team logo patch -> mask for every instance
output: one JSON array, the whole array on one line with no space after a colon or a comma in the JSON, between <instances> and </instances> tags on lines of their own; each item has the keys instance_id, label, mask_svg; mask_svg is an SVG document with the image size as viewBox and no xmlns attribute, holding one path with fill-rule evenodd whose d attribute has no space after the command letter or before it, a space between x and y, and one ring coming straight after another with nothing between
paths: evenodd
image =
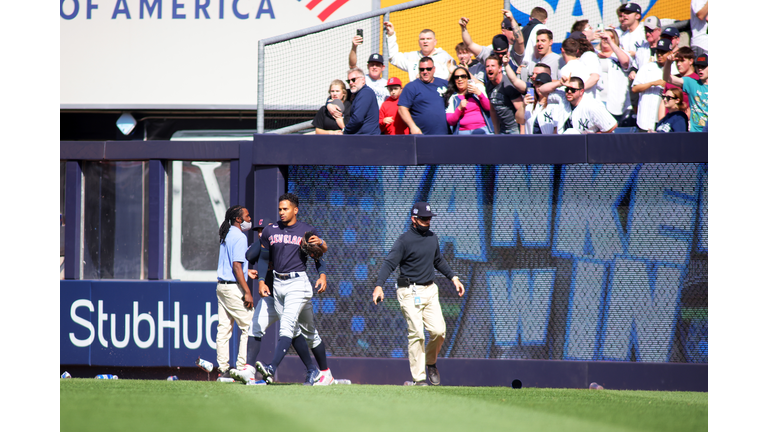
<instances>
[{"instance_id":1,"label":"team logo patch","mask_svg":"<svg viewBox=\"0 0 768 432\"><path fill-rule=\"evenodd\" d=\"M429 205L427 205L426 208L427 211L431 211L431 209Z\"/></svg>"},{"instance_id":2,"label":"team logo patch","mask_svg":"<svg viewBox=\"0 0 768 432\"><path fill-rule=\"evenodd\" d=\"M263 223L263 219L260 219L258 225L262 225Z\"/></svg>"},{"instance_id":3,"label":"team logo patch","mask_svg":"<svg viewBox=\"0 0 768 432\"><path fill-rule=\"evenodd\" d=\"M413 210L413 214L418 214L418 209L414 208Z\"/></svg>"}]
</instances>

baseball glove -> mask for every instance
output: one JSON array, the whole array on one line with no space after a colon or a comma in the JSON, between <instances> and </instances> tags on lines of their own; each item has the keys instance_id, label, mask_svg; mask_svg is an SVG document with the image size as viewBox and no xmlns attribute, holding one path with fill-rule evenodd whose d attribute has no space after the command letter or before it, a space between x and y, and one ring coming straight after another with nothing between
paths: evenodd
<instances>
[{"instance_id":1,"label":"baseball glove","mask_svg":"<svg viewBox=\"0 0 768 432\"><path fill-rule=\"evenodd\" d=\"M300 246L303 253L312 258L316 260L320 260L323 256L323 252L320 246L309 242L309 239L314 235L310 232L306 232L303 237Z\"/></svg>"}]
</instances>

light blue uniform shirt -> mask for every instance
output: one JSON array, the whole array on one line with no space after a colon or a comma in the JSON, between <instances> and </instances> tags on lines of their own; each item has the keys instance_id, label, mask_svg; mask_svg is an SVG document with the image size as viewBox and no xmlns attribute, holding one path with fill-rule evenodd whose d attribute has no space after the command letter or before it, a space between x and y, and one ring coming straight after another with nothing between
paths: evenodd
<instances>
[{"instance_id":1,"label":"light blue uniform shirt","mask_svg":"<svg viewBox=\"0 0 768 432\"><path fill-rule=\"evenodd\" d=\"M233 271L233 262L241 262L243 265L244 280L248 281L248 273L247 275L248 265L245 255L247 250L247 236L237 227L231 226L224 242L220 244L218 263L217 276L219 280L230 281L236 281Z\"/></svg>"}]
</instances>

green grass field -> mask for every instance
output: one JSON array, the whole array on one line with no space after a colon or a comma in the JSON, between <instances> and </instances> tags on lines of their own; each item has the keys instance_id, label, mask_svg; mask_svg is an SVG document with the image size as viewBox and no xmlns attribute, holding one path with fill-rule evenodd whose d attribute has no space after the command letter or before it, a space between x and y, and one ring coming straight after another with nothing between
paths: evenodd
<instances>
[{"instance_id":1,"label":"green grass field","mask_svg":"<svg viewBox=\"0 0 768 432\"><path fill-rule=\"evenodd\" d=\"M491 387L421 387L350 385L308 387L298 384L280 384L268 386L245 386L240 384L196 381L61 379L60 384L60 431L229 431L346 431L439 430L443 432L473 432L503 430L549 431L704 431L708 429L708 393L689 392L633 391Z\"/></svg>"}]
</instances>

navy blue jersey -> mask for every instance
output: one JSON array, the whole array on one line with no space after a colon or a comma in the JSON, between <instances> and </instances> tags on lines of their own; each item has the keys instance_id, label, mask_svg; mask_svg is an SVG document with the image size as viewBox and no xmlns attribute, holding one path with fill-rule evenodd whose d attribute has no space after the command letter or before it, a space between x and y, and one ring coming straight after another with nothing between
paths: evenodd
<instances>
[{"instance_id":1,"label":"navy blue jersey","mask_svg":"<svg viewBox=\"0 0 768 432\"><path fill-rule=\"evenodd\" d=\"M301 221L297 221L293 226L287 226L281 223L271 224L264 228L260 241L262 248L269 249L269 257L273 264L274 270L279 273L300 272L306 271L307 263L307 256L301 252L300 246L302 238L306 232L310 232L314 235L317 235L316 229L310 225Z\"/></svg>"}]
</instances>

